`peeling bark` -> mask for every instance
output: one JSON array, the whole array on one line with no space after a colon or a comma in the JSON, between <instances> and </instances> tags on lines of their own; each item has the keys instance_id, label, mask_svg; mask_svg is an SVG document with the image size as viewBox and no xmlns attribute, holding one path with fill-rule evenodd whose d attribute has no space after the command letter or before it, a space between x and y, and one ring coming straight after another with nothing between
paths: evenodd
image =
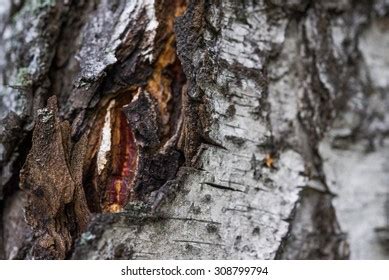
<instances>
[{"instance_id":1,"label":"peeling bark","mask_svg":"<svg viewBox=\"0 0 389 280\"><path fill-rule=\"evenodd\" d=\"M387 212L388 174L386 150L389 126L388 67L385 49L388 41L388 5L383 1L248 1L161 1L24 1L16 2L2 0L0 14L0 110L0 142L1 256L8 259L149 259L318 259L387 258L388 230Z\"/></svg>"},{"instance_id":2,"label":"peeling bark","mask_svg":"<svg viewBox=\"0 0 389 280\"><path fill-rule=\"evenodd\" d=\"M48 101L48 109L38 110L32 141L32 147L20 174L20 187L27 195L27 202L25 206L25 218L27 223L33 231L32 239L30 244L31 248L30 254L32 258L45 258L63 259L69 251L72 245L72 239L84 231L89 219L89 214L82 186L82 174L83 160L86 148L86 137L81 138L79 142L73 145L70 141L70 125L66 122L61 123L58 117L56 98L52 97Z\"/></svg>"}]
</instances>

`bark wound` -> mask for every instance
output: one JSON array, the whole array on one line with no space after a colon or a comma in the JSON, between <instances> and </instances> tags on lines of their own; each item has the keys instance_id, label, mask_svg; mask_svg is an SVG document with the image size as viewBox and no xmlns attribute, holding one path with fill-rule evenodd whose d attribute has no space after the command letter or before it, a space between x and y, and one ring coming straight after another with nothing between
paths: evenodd
<instances>
[{"instance_id":1,"label":"bark wound","mask_svg":"<svg viewBox=\"0 0 389 280\"><path fill-rule=\"evenodd\" d=\"M186 79L176 52L176 39L173 26L176 17L182 14L186 8L185 1L174 1L174 5L168 1L155 3L155 15L158 19L158 27L152 43L147 44L152 46L150 60L136 60L135 65L131 59L133 44L123 44L116 49L117 63L105 72L106 79L91 80L86 89L81 87L71 92L85 101L61 109L67 111L60 116L72 120L72 126L66 121L61 121L58 112L56 96L51 97L46 108L38 110L32 140L32 147L21 172L20 186L26 195L26 220L34 235L31 245L24 245L27 249L26 258L46 258L64 259L72 249L74 241L85 229L90 220L90 213L106 212L110 213L125 211L125 206L130 202L140 200L150 202L153 192L161 190L165 194L172 184L179 167L183 162L182 154L176 146L181 132L181 107L183 91ZM130 29L125 38L141 34L147 39L150 34ZM126 78L126 71L136 71L138 79ZM73 117L73 108L75 113L81 110L77 117ZM160 195L156 196L158 203L162 200ZM88 111L90 102L93 109Z\"/></svg>"},{"instance_id":2,"label":"bark wound","mask_svg":"<svg viewBox=\"0 0 389 280\"><path fill-rule=\"evenodd\" d=\"M174 31L174 22L175 18L182 15L186 8L185 1L174 1L174 11L171 16L165 20L165 34L167 34L167 40L154 66L154 70L147 84L146 89L158 102L158 108L161 115L162 129L163 136L165 136L170 132L171 126L168 124L171 122L172 112L172 108L175 102L174 97L179 97L176 91L180 89L185 81L185 77L182 71L181 66L176 54L176 37Z\"/></svg>"},{"instance_id":3,"label":"bark wound","mask_svg":"<svg viewBox=\"0 0 389 280\"><path fill-rule=\"evenodd\" d=\"M118 107L114 108L112 136L112 167L104 197L103 206L104 210L110 212L119 212L128 201L134 198L134 194L132 190L132 183L136 169L137 161L137 149L132 131L128 124L128 123L124 114Z\"/></svg>"},{"instance_id":4,"label":"bark wound","mask_svg":"<svg viewBox=\"0 0 389 280\"><path fill-rule=\"evenodd\" d=\"M89 190L92 194L89 203L95 211L112 212L121 212L129 201L145 200L151 192L157 190L169 180L173 179L178 169L181 156L176 147L180 128L182 89L186 79L176 54L176 40L173 28L175 17L180 15L184 12L185 6L184 1L175 1L174 6L168 8L169 11L160 18L161 32L166 37L158 55L153 66L153 71L149 77L144 88L135 88L131 86L126 90L120 90L103 108L95 121L96 133L90 137L90 151L87 157L96 159L89 165L89 172L94 173L89 184Z\"/></svg>"}]
</instances>

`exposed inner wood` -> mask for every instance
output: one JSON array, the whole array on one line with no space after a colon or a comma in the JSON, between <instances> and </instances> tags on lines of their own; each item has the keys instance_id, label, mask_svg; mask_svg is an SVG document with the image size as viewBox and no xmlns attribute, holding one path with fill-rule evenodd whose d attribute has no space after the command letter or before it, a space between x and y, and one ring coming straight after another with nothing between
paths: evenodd
<instances>
[{"instance_id":1,"label":"exposed inner wood","mask_svg":"<svg viewBox=\"0 0 389 280\"><path fill-rule=\"evenodd\" d=\"M88 157L92 159L87 168L88 177L86 190L92 212L120 212L129 201L140 199L133 187L137 171L139 159L139 150L132 130L122 110L123 107L131 102L134 95L139 89L131 86L126 90L121 90L109 101L101 102L102 107L95 120L95 125L90 136ZM155 61L152 72L144 89L151 94L157 105L159 125L161 136L161 146L176 132L180 113L182 88L186 81L181 65L176 52L176 37L174 31L174 21L177 16L181 16L186 8L185 1L174 1L174 5L169 8L168 16L164 16L161 31L164 45L160 47L161 51ZM145 118L149 116L139 116Z\"/></svg>"},{"instance_id":2,"label":"exposed inner wood","mask_svg":"<svg viewBox=\"0 0 389 280\"><path fill-rule=\"evenodd\" d=\"M173 1L173 9L174 11L170 17L166 18L164 23L165 25L164 35L167 37L166 42L154 66L154 70L146 86L146 90L157 100L162 124L162 134L166 137L175 127L171 127L172 111L178 108L173 108L175 104L173 99L174 97L175 84L179 84L179 92L185 82L185 77L182 71L181 65L176 53L176 36L174 32L174 21L177 16L181 16L185 11L186 7L185 1Z\"/></svg>"},{"instance_id":3,"label":"exposed inner wood","mask_svg":"<svg viewBox=\"0 0 389 280\"><path fill-rule=\"evenodd\" d=\"M130 127L124 114L119 107L113 108L113 116L112 143L111 141L112 149L112 158L111 171L107 183L104 197L103 198L103 210L109 212L117 212L121 210L129 200L134 199L135 194L132 188L132 183L135 175L137 163L137 149L134 137Z\"/></svg>"},{"instance_id":4,"label":"exposed inner wood","mask_svg":"<svg viewBox=\"0 0 389 280\"><path fill-rule=\"evenodd\" d=\"M96 212L119 212L130 199L134 199L135 195L132 189L132 183L136 171L137 161L137 148L132 131L122 110L123 106L131 101L132 97L131 92L123 92L122 94L108 101L96 118L95 125L90 135L88 156L93 159L89 164L87 173L93 174L86 177L88 187L85 192L89 193L88 199L90 208Z\"/></svg>"}]
</instances>

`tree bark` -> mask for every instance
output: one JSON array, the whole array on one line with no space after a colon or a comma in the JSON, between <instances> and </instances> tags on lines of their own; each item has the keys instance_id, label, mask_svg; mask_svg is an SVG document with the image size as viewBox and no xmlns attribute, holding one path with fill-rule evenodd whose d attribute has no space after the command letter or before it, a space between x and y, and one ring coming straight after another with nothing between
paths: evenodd
<instances>
[{"instance_id":1,"label":"tree bark","mask_svg":"<svg viewBox=\"0 0 389 280\"><path fill-rule=\"evenodd\" d=\"M0 229L0 257L7 259L307 259L388 258L389 236L389 96L389 59L386 55L389 41L389 5L385 0L361 1L258 0L254 1L182 0L108 1L0 0L0 141L0 203L2 218Z\"/></svg>"}]
</instances>

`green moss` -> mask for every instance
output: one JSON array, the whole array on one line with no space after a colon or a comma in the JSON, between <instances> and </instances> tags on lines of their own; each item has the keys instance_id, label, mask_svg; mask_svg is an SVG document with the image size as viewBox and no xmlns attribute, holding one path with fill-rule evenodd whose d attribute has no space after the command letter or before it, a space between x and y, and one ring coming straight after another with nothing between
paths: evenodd
<instances>
[{"instance_id":1,"label":"green moss","mask_svg":"<svg viewBox=\"0 0 389 280\"><path fill-rule=\"evenodd\" d=\"M31 0L30 3L30 9L34 11L38 9L39 9L47 7L51 7L55 6L56 2L56 0Z\"/></svg>"},{"instance_id":2,"label":"green moss","mask_svg":"<svg viewBox=\"0 0 389 280\"><path fill-rule=\"evenodd\" d=\"M32 84L32 82L30 74L28 70L28 68L24 67L23 68L19 68L18 72L16 76L16 80L15 83L17 86L21 86L25 87L33 85Z\"/></svg>"}]
</instances>

